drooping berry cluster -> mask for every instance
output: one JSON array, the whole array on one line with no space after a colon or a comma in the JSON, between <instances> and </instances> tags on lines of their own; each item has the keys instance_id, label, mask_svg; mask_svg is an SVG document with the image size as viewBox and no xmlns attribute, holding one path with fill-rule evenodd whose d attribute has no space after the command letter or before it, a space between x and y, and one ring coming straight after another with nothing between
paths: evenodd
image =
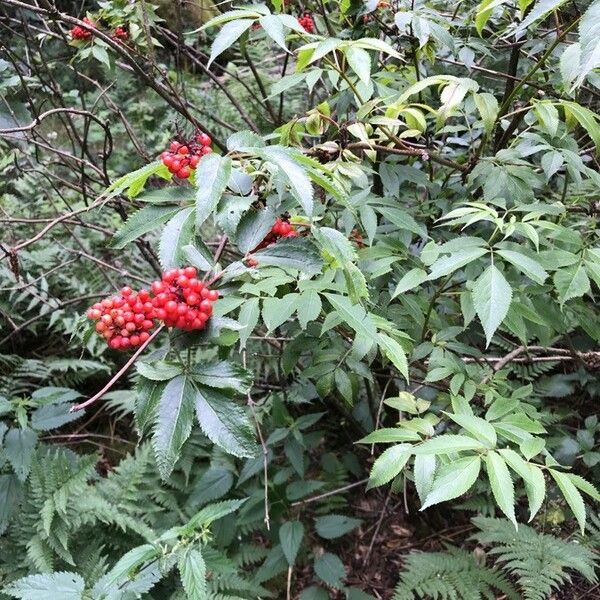
<instances>
[{"instance_id":1,"label":"drooping berry cluster","mask_svg":"<svg viewBox=\"0 0 600 600\"><path fill-rule=\"evenodd\" d=\"M162 279L153 282L151 288L153 295L152 304L155 309L157 318L163 321L167 326L180 328L187 331L200 330L204 328L212 313L212 305L219 297L218 291L209 289L203 282L197 279L197 270L191 266L183 269L172 269L163 274Z\"/></svg>"},{"instance_id":2,"label":"drooping berry cluster","mask_svg":"<svg viewBox=\"0 0 600 600\"><path fill-rule=\"evenodd\" d=\"M73 40L90 40L93 36L93 32L78 25L76 25L70 30L70 34ZM81 20L91 27L95 28L97 26L87 17L85 17Z\"/></svg>"},{"instance_id":3,"label":"drooping berry cluster","mask_svg":"<svg viewBox=\"0 0 600 600\"><path fill-rule=\"evenodd\" d=\"M254 252L270 246L276 242L279 237L296 237L299 235L295 226L288 221L281 218L278 218L265 238L259 243L257 247L251 251ZM258 265L258 261L254 258L251 257L246 259L246 264L251 267Z\"/></svg>"},{"instance_id":4,"label":"drooping berry cluster","mask_svg":"<svg viewBox=\"0 0 600 600\"><path fill-rule=\"evenodd\" d=\"M114 30L112 36L114 39L122 41L127 41L129 38L129 33L126 27L122 25L118 25Z\"/></svg>"},{"instance_id":5,"label":"drooping berry cluster","mask_svg":"<svg viewBox=\"0 0 600 600\"><path fill-rule=\"evenodd\" d=\"M302 26L307 33L314 33L315 29L315 23L313 18L310 13L306 12L300 17L298 19L299 24Z\"/></svg>"},{"instance_id":6,"label":"drooping berry cluster","mask_svg":"<svg viewBox=\"0 0 600 600\"><path fill-rule=\"evenodd\" d=\"M192 139L186 143L182 143L178 141L173 141L170 145L169 150L162 153L161 158L164 165L176 176L182 179L188 178L191 174L192 169L196 168L200 160L203 156L212 152L211 144L212 140L207 134L200 132L195 135Z\"/></svg>"},{"instance_id":7,"label":"drooping berry cluster","mask_svg":"<svg viewBox=\"0 0 600 600\"><path fill-rule=\"evenodd\" d=\"M155 309L151 301L149 292L145 290L135 293L128 287L124 287L119 295L105 299L98 303L94 304L87 314L89 319L96 321L95 330L106 339L110 348L125 350L129 348L138 346L148 340L150 331L155 327Z\"/></svg>"}]
</instances>

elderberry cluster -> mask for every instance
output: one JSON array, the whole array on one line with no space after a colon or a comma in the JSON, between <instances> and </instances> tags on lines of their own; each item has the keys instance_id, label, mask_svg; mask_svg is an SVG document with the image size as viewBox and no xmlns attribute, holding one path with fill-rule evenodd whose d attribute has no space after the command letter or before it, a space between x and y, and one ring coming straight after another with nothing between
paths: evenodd
<instances>
[{"instance_id":1,"label":"elderberry cluster","mask_svg":"<svg viewBox=\"0 0 600 600\"><path fill-rule=\"evenodd\" d=\"M313 18L310 13L306 12L302 16L298 18L298 22L304 29L308 33L314 33L315 29L315 23Z\"/></svg>"},{"instance_id":2,"label":"elderberry cluster","mask_svg":"<svg viewBox=\"0 0 600 600\"><path fill-rule=\"evenodd\" d=\"M73 40L90 40L93 36L93 32L78 25L76 25L70 30L70 34ZM87 17L85 17L81 20L91 27L95 28L97 26Z\"/></svg>"},{"instance_id":3,"label":"elderberry cluster","mask_svg":"<svg viewBox=\"0 0 600 600\"><path fill-rule=\"evenodd\" d=\"M127 29L123 26L117 26L114 31L112 35L113 38L118 40L125 41L129 39L129 33Z\"/></svg>"},{"instance_id":4,"label":"elderberry cluster","mask_svg":"<svg viewBox=\"0 0 600 600\"><path fill-rule=\"evenodd\" d=\"M182 269L173 269L164 273L161 280L154 281L151 286L151 292L145 289L135 292L129 287L124 287L120 294L95 303L87 313L87 317L96 322L95 329L107 342L110 348L124 350L141 345L150 338L149 331L155 327L157 321L162 321L167 326L190 331L203 329L212 314L212 305L219 297L218 291L212 290L203 282L197 279L197 270L193 267L186 267Z\"/></svg>"},{"instance_id":5,"label":"elderberry cluster","mask_svg":"<svg viewBox=\"0 0 600 600\"><path fill-rule=\"evenodd\" d=\"M279 237L298 237L298 232L296 227L287 221L281 218L278 218L267 235L252 252L268 247L275 243ZM246 262L248 266L253 267L258 265L258 261L254 258L247 258Z\"/></svg>"},{"instance_id":6,"label":"elderberry cluster","mask_svg":"<svg viewBox=\"0 0 600 600\"><path fill-rule=\"evenodd\" d=\"M212 140L207 134L200 132L195 135L191 140L186 143L174 141L170 144L169 150L161 153L161 159L163 163L169 170L173 174L178 178L185 179L191 175L191 171L196 168L200 160L203 156L212 152L211 144Z\"/></svg>"},{"instance_id":7,"label":"elderberry cluster","mask_svg":"<svg viewBox=\"0 0 600 600\"><path fill-rule=\"evenodd\" d=\"M119 295L105 299L98 303L94 304L87 314L89 319L96 321L95 330L105 338L110 348L126 350L131 347L136 347L148 340L150 330L154 328L155 309L151 301L149 292L145 290L135 293L130 287L124 287Z\"/></svg>"},{"instance_id":8,"label":"elderberry cluster","mask_svg":"<svg viewBox=\"0 0 600 600\"><path fill-rule=\"evenodd\" d=\"M164 322L166 326L179 328L189 331L203 329L212 313L212 303L218 299L219 295L218 291L209 289L204 283L196 278L198 272L192 267L187 267L183 269L172 269L163 274L162 279L152 282L151 289L154 295L152 303L156 311L156 317Z\"/></svg>"}]
</instances>

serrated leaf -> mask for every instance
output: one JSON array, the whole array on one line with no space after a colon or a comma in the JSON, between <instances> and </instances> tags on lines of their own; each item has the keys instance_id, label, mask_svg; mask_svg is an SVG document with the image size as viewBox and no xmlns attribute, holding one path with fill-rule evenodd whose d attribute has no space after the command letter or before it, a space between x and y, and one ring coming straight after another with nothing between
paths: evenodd
<instances>
[{"instance_id":1,"label":"serrated leaf","mask_svg":"<svg viewBox=\"0 0 600 600\"><path fill-rule=\"evenodd\" d=\"M590 282L584 267L582 264L576 264L556 271L553 280L562 305L569 300L575 298L580 297L590 290Z\"/></svg>"},{"instance_id":2,"label":"serrated leaf","mask_svg":"<svg viewBox=\"0 0 600 600\"><path fill-rule=\"evenodd\" d=\"M529 521L533 519L541 507L545 497L545 480L542 470L537 466L523 460L514 450L506 448L499 451L507 464L522 478L524 482L529 505L530 516Z\"/></svg>"},{"instance_id":3,"label":"serrated leaf","mask_svg":"<svg viewBox=\"0 0 600 600\"><path fill-rule=\"evenodd\" d=\"M254 19L240 19L242 18L226 22L214 40L211 47L211 52L207 66L209 68L213 61L221 54L237 41L254 23Z\"/></svg>"},{"instance_id":4,"label":"serrated leaf","mask_svg":"<svg viewBox=\"0 0 600 600\"><path fill-rule=\"evenodd\" d=\"M468 247L453 253L450 255L439 258L431 265L428 280L434 280L446 276L463 267L484 255L489 251L485 248L479 247Z\"/></svg>"},{"instance_id":5,"label":"serrated leaf","mask_svg":"<svg viewBox=\"0 0 600 600\"><path fill-rule=\"evenodd\" d=\"M368 444L375 443L389 443L413 441L420 441L421 439L417 432L407 429L398 427L394 428L383 428L372 432L356 442Z\"/></svg>"},{"instance_id":6,"label":"serrated leaf","mask_svg":"<svg viewBox=\"0 0 600 600\"><path fill-rule=\"evenodd\" d=\"M370 79L371 61L369 53L365 50L355 46L349 46L344 53L349 65L359 78L365 85L369 83Z\"/></svg>"},{"instance_id":7,"label":"serrated leaf","mask_svg":"<svg viewBox=\"0 0 600 600\"><path fill-rule=\"evenodd\" d=\"M245 213L240 220L239 224L236 231L235 241L240 251L245 254L255 249L265 238L270 231L276 219L275 211L271 208L267 208L258 210L252 208Z\"/></svg>"},{"instance_id":8,"label":"serrated leaf","mask_svg":"<svg viewBox=\"0 0 600 600\"><path fill-rule=\"evenodd\" d=\"M542 266L536 261L528 257L521 253L509 250L498 250L497 253L504 258L519 270L531 279L542 285L548 276L548 274Z\"/></svg>"},{"instance_id":9,"label":"serrated leaf","mask_svg":"<svg viewBox=\"0 0 600 600\"><path fill-rule=\"evenodd\" d=\"M585 529L586 513L583 499L577 488L569 477L569 474L557 471L553 469L548 469L548 470L560 489L568 505L571 509L577 520L582 534L584 533Z\"/></svg>"},{"instance_id":10,"label":"serrated leaf","mask_svg":"<svg viewBox=\"0 0 600 600\"><path fill-rule=\"evenodd\" d=\"M401 294L413 289L428 280L427 272L419 268L414 268L407 272L400 280L392 296L394 298Z\"/></svg>"},{"instance_id":11,"label":"serrated leaf","mask_svg":"<svg viewBox=\"0 0 600 600\"><path fill-rule=\"evenodd\" d=\"M481 468L481 459L477 456L473 456L454 461L441 470L435 478L431 490L427 496L425 503L421 507L421 511L435 504L456 498L466 493L473 485L477 479Z\"/></svg>"},{"instance_id":12,"label":"serrated leaf","mask_svg":"<svg viewBox=\"0 0 600 600\"><path fill-rule=\"evenodd\" d=\"M141 236L153 230L173 217L180 209L171 205L165 206L150 205L143 208L133 213L115 234L111 240L110 247L117 249L122 249L129 243Z\"/></svg>"},{"instance_id":13,"label":"serrated leaf","mask_svg":"<svg viewBox=\"0 0 600 600\"><path fill-rule=\"evenodd\" d=\"M363 308L359 305L352 304L347 297L339 295L327 293L325 296L332 306L338 313L340 317L344 321L358 334L370 338L374 338L377 334L375 326L372 320Z\"/></svg>"},{"instance_id":14,"label":"serrated leaf","mask_svg":"<svg viewBox=\"0 0 600 600\"><path fill-rule=\"evenodd\" d=\"M313 290L309 290L302 293L297 300L297 312L298 320L302 328L305 329L310 322L316 321L322 310L322 304L319 294Z\"/></svg>"},{"instance_id":15,"label":"serrated leaf","mask_svg":"<svg viewBox=\"0 0 600 600\"><path fill-rule=\"evenodd\" d=\"M581 85L588 74L596 68L600 66L600 2L596 1L590 5L579 22L579 41L581 49L579 72L572 89Z\"/></svg>"},{"instance_id":16,"label":"serrated leaf","mask_svg":"<svg viewBox=\"0 0 600 600\"><path fill-rule=\"evenodd\" d=\"M326 552L314 561L314 569L317 576L328 585L341 590L343 580L346 575L344 565L337 555Z\"/></svg>"},{"instance_id":17,"label":"serrated leaf","mask_svg":"<svg viewBox=\"0 0 600 600\"><path fill-rule=\"evenodd\" d=\"M178 562L178 569L180 574L182 585L189 600L205 600L207 597L206 574L206 567L204 559L199 549L193 547L189 547L182 552Z\"/></svg>"},{"instance_id":18,"label":"serrated leaf","mask_svg":"<svg viewBox=\"0 0 600 600\"><path fill-rule=\"evenodd\" d=\"M227 186L231 173L232 166L230 157L224 157L213 153L204 156L200 161L196 170L196 228L198 231L204 222L216 208Z\"/></svg>"},{"instance_id":19,"label":"serrated leaf","mask_svg":"<svg viewBox=\"0 0 600 600\"><path fill-rule=\"evenodd\" d=\"M237 363L230 361L222 361L214 363L202 363L195 365L189 372L192 379L201 385L213 388L227 390L240 394L245 394L249 392L252 384L252 373Z\"/></svg>"},{"instance_id":20,"label":"serrated leaf","mask_svg":"<svg viewBox=\"0 0 600 600\"><path fill-rule=\"evenodd\" d=\"M190 207L182 210L169 220L162 232L159 244L159 257L162 267L166 270L183 266L188 263L184 261L183 247L189 245L193 239L194 223L194 209Z\"/></svg>"},{"instance_id":21,"label":"serrated leaf","mask_svg":"<svg viewBox=\"0 0 600 600\"><path fill-rule=\"evenodd\" d=\"M279 539L284 554L290 566L294 566L304 535L304 525L299 521L289 521L282 525L279 530Z\"/></svg>"},{"instance_id":22,"label":"serrated leaf","mask_svg":"<svg viewBox=\"0 0 600 600\"><path fill-rule=\"evenodd\" d=\"M416 455L423 454L451 454L457 452L468 450L488 450L487 446L478 440L469 436L452 434L443 434L429 439L418 445L412 447L412 453Z\"/></svg>"},{"instance_id":23,"label":"serrated leaf","mask_svg":"<svg viewBox=\"0 0 600 600\"><path fill-rule=\"evenodd\" d=\"M169 477L180 454L181 449L184 443L190 435L193 422L194 389L190 380L185 375L179 375L169 381L163 389L158 405L156 420L154 426L152 441L161 477L165 480Z\"/></svg>"},{"instance_id":24,"label":"serrated leaf","mask_svg":"<svg viewBox=\"0 0 600 600\"><path fill-rule=\"evenodd\" d=\"M239 457L253 457L256 453L256 446L253 429L245 411L237 404L226 396L213 389L202 386L196 386L195 399L196 413L201 429L209 439L230 454Z\"/></svg>"},{"instance_id":25,"label":"serrated leaf","mask_svg":"<svg viewBox=\"0 0 600 600\"><path fill-rule=\"evenodd\" d=\"M265 298L263 301L262 315L263 321L267 327L267 331L271 332L289 319L296 309L296 304L299 294L295 293L290 293L281 298Z\"/></svg>"},{"instance_id":26,"label":"serrated leaf","mask_svg":"<svg viewBox=\"0 0 600 600\"><path fill-rule=\"evenodd\" d=\"M490 448L495 448L497 441L497 437L496 432L493 426L482 418L468 414L460 414L444 413L457 423L464 429L473 435L477 439L482 441L487 444Z\"/></svg>"},{"instance_id":27,"label":"serrated leaf","mask_svg":"<svg viewBox=\"0 0 600 600\"><path fill-rule=\"evenodd\" d=\"M354 518L343 515L335 514L331 514L315 518L315 528L320 537L327 539L334 539L344 535L361 525L362 521L361 519Z\"/></svg>"},{"instance_id":28,"label":"serrated leaf","mask_svg":"<svg viewBox=\"0 0 600 600\"><path fill-rule=\"evenodd\" d=\"M488 477L493 495L496 503L513 524L518 528L514 508L514 485L510 473L506 464L501 455L494 451L491 451L486 454L485 459Z\"/></svg>"},{"instance_id":29,"label":"serrated leaf","mask_svg":"<svg viewBox=\"0 0 600 600\"><path fill-rule=\"evenodd\" d=\"M31 414L31 427L36 430L41 431L48 431L60 427L65 424L73 421L81 417L85 411L71 412L72 403L59 403L43 406L35 410Z\"/></svg>"},{"instance_id":30,"label":"serrated leaf","mask_svg":"<svg viewBox=\"0 0 600 600\"><path fill-rule=\"evenodd\" d=\"M435 455L417 455L414 460L413 473L414 481L418 496L421 503L424 503L426 498L431 491L433 485L437 464L437 459Z\"/></svg>"},{"instance_id":31,"label":"serrated leaf","mask_svg":"<svg viewBox=\"0 0 600 600\"><path fill-rule=\"evenodd\" d=\"M276 266L294 269L313 275L321 272L323 266L323 262L314 244L308 238L285 238L281 239L271 246L254 253L254 257L260 265Z\"/></svg>"},{"instance_id":32,"label":"serrated leaf","mask_svg":"<svg viewBox=\"0 0 600 600\"><path fill-rule=\"evenodd\" d=\"M493 336L496 330L507 315L512 299L512 289L502 273L492 263L477 280L473 286L472 293L473 301L476 312L480 320L486 336L486 348L490 344Z\"/></svg>"},{"instance_id":33,"label":"serrated leaf","mask_svg":"<svg viewBox=\"0 0 600 600\"><path fill-rule=\"evenodd\" d=\"M379 332L377 336L377 342L385 355L394 365L404 377L408 383L409 380L408 363L405 351L399 343L391 337Z\"/></svg>"},{"instance_id":34,"label":"serrated leaf","mask_svg":"<svg viewBox=\"0 0 600 600\"><path fill-rule=\"evenodd\" d=\"M19 428L11 428L5 436L4 441L4 455L9 462L16 475L20 481L25 481L29 474L34 451L37 444L38 438L37 434L31 429L27 427L23 429Z\"/></svg>"},{"instance_id":35,"label":"serrated leaf","mask_svg":"<svg viewBox=\"0 0 600 600\"><path fill-rule=\"evenodd\" d=\"M279 15L267 15L259 18L259 23L262 27L267 35L278 45L285 50L287 50L285 39L285 32L284 27Z\"/></svg>"},{"instance_id":36,"label":"serrated leaf","mask_svg":"<svg viewBox=\"0 0 600 600\"><path fill-rule=\"evenodd\" d=\"M408 444L399 444L386 449L377 459L372 467L367 488L368 489L381 486L390 481L400 473L411 456L412 447Z\"/></svg>"},{"instance_id":37,"label":"serrated leaf","mask_svg":"<svg viewBox=\"0 0 600 600\"><path fill-rule=\"evenodd\" d=\"M300 204L306 216L311 217L313 212L313 208L314 204L312 183L305 170L290 152L282 147L278 146L272 146L262 149L260 154L267 160L273 163L278 167L279 173L283 179L289 186L292 194Z\"/></svg>"},{"instance_id":38,"label":"serrated leaf","mask_svg":"<svg viewBox=\"0 0 600 600\"><path fill-rule=\"evenodd\" d=\"M543 18L551 12L557 9L564 4L567 0L539 0L525 18L512 32L515 37L519 36L524 31L532 24L538 20Z\"/></svg>"},{"instance_id":39,"label":"serrated leaf","mask_svg":"<svg viewBox=\"0 0 600 600\"><path fill-rule=\"evenodd\" d=\"M51 598L63 600L81 600L84 591L85 583L82 577L76 573L70 572L54 572L52 573L30 575L13 582L3 589L3 592L21 600L48 600Z\"/></svg>"}]
</instances>

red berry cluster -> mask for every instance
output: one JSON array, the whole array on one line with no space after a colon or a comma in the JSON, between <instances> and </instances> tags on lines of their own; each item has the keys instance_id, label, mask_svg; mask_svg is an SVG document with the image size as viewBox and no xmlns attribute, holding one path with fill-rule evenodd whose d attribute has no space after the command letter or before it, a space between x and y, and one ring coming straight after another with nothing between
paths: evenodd
<instances>
[{"instance_id":1,"label":"red berry cluster","mask_svg":"<svg viewBox=\"0 0 600 600\"><path fill-rule=\"evenodd\" d=\"M161 153L161 159L164 165L176 176L182 179L188 178L191 174L191 170L196 168L200 160L203 156L212 152L211 144L213 140L206 134L202 132L195 135L193 139L186 143L181 143L177 141L171 142L169 150Z\"/></svg>"},{"instance_id":2,"label":"red berry cluster","mask_svg":"<svg viewBox=\"0 0 600 600\"><path fill-rule=\"evenodd\" d=\"M315 29L315 23L313 18L311 14L307 12L302 16L298 18L298 22L304 29L308 33L314 33Z\"/></svg>"},{"instance_id":3,"label":"red berry cluster","mask_svg":"<svg viewBox=\"0 0 600 600\"><path fill-rule=\"evenodd\" d=\"M131 347L135 347L147 341L149 337L149 331L154 328L155 309L151 301L149 292L145 289L135 294L130 287L123 287L120 295L105 299L98 303L94 304L87 314L89 319L96 321L95 330L106 339L110 348L126 350Z\"/></svg>"},{"instance_id":4,"label":"red berry cluster","mask_svg":"<svg viewBox=\"0 0 600 600\"><path fill-rule=\"evenodd\" d=\"M296 227L284 219L278 218L267 235L253 251L254 252L272 245L281 237L296 237L299 235ZM246 262L248 266L253 267L258 265L258 261L254 258L247 258Z\"/></svg>"},{"instance_id":5,"label":"red berry cluster","mask_svg":"<svg viewBox=\"0 0 600 600\"><path fill-rule=\"evenodd\" d=\"M90 40L93 36L93 32L86 29L78 25L76 25L71 29L70 34L73 40ZM84 17L82 20L88 25L94 28L96 27L94 23L88 18Z\"/></svg>"},{"instance_id":6,"label":"red berry cluster","mask_svg":"<svg viewBox=\"0 0 600 600\"><path fill-rule=\"evenodd\" d=\"M157 318L163 321L167 326L180 328L189 331L203 329L212 313L212 305L219 297L218 291L209 289L204 283L196 278L198 272L192 267L187 267L183 269L172 269L163 274L162 279L152 282L151 289L154 295L151 303L155 309Z\"/></svg>"},{"instance_id":7,"label":"red berry cluster","mask_svg":"<svg viewBox=\"0 0 600 600\"><path fill-rule=\"evenodd\" d=\"M125 26L121 25L117 26L113 32L112 37L117 40L124 41L128 40L129 38L129 33Z\"/></svg>"}]
</instances>

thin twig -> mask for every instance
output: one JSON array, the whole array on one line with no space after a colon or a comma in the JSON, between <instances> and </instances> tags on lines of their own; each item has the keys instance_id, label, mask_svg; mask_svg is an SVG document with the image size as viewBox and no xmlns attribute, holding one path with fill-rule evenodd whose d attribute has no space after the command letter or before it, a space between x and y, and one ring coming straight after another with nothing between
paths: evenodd
<instances>
[{"instance_id":1,"label":"thin twig","mask_svg":"<svg viewBox=\"0 0 600 600\"><path fill-rule=\"evenodd\" d=\"M136 351L125 364L111 379L99 392L89 399L82 403L77 404L71 407L70 412L75 412L83 409L92 404L102 397L106 393L107 393L118 380L130 367L138 357L162 330L165 325L161 325Z\"/></svg>"}]
</instances>

